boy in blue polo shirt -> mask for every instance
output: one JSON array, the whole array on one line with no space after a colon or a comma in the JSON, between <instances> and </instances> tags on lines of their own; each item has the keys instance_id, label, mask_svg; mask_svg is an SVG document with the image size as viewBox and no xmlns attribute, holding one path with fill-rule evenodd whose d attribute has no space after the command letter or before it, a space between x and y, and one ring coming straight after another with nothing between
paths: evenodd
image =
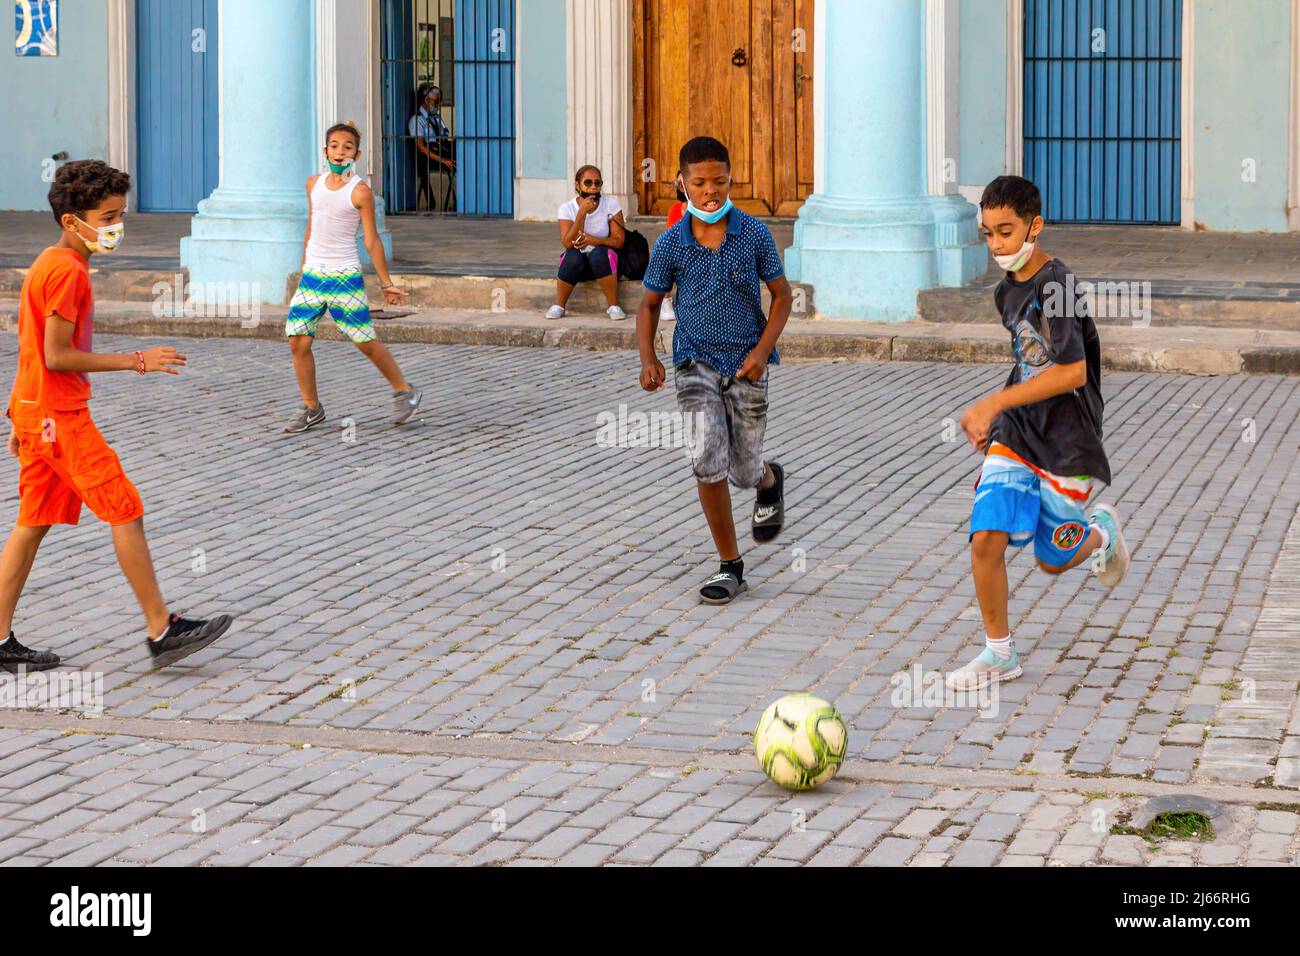
<instances>
[{"instance_id":1,"label":"boy in blue polo shirt","mask_svg":"<svg viewBox=\"0 0 1300 956\"><path fill-rule=\"evenodd\" d=\"M673 349L674 378L679 410L696 424L690 452L700 501L720 558L720 569L700 589L702 602L724 605L747 588L733 520L727 478L738 487L758 489L752 516L752 534L756 544L774 541L784 525L784 473L780 463L764 461L762 447L768 408L768 364L780 364L775 345L788 319L793 295L770 232L761 221L732 206L729 154L724 144L710 137L696 137L680 148L678 188L687 194L687 215L657 239L644 279L645 292L637 312L637 341L642 364L640 383L646 392L663 388L666 373L653 344L665 295L676 285ZM772 293L770 311L765 320L761 307L760 279Z\"/></svg>"}]
</instances>

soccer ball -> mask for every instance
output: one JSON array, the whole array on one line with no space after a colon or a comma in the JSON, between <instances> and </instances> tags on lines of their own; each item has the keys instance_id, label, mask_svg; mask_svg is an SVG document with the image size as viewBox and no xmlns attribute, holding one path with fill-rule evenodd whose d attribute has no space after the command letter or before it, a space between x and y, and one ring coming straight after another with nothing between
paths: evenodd
<instances>
[{"instance_id":1,"label":"soccer ball","mask_svg":"<svg viewBox=\"0 0 1300 956\"><path fill-rule=\"evenodd\" d=\"M842 717L832 704L808 693L786 695L768 707L761 716L754 734L755 752L765 774L780 786L796 791L809 790L834 777L847 752L848 734Z\"/></svg>"}]
</instances>

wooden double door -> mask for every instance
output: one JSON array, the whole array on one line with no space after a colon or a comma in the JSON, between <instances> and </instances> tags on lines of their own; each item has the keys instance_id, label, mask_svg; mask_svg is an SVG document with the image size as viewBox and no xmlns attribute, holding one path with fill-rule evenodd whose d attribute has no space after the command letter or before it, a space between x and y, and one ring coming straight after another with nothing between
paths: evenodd
<instances>
[{"instance_id":1,"label":"wooden double door","mask_svg":"<svg viewBox=\"0 0 1300 956\"><path fill-rule=\"evenodd\" d=\"M793 216L813 189L813 0L634 0L634 150L640 211L649 214L664 214L676 199L674 185L679 147L694 135L711 135L725 143L731 155L733 180L732 199L743 210L759 216Z\"/></svg>"}]
</instances>

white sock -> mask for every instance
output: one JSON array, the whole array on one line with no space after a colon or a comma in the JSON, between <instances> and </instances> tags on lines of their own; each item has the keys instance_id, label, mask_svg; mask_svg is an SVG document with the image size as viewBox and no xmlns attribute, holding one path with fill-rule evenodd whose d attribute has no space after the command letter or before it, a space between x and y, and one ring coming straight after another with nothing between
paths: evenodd
<instances>
[{"instance_id":1,"label":"white sock","mask_svg":"<svg viewBox=\"0 0 1300 956\"><path fill-rule=\"evenodd\" d=\"M1090 529L1094 529L1101 535L1101 543L1098 549L1104 553L1108 548L1110 541L1108 533L1104 528L1097 524L1090 524Z\"/></svg>"},{"instance_id":2,"label":"white sock","mask_svg":"<svg viewBox=\"0 0 1300 956\"><path fill-rule=\"evenodd\" d=\"M986 635L986 647L992 650L995 656L1000 660L1004 661L1010 658L1012 650L1011 637L1009 634L1005 637L1001 639L994 639Z\"/></svg>"}]
</instances>

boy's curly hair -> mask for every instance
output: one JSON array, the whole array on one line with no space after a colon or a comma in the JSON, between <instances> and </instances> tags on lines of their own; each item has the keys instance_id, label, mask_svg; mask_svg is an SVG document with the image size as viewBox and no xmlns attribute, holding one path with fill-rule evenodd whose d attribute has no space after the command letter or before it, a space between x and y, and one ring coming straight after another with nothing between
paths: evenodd
<instances>
[{"instance_id":1,"label":"boy's curly hair","mask_svg":"<svg viewBox=\"0 0 1300 956\"><path fill-rule=\"evenodd\" d=\"M1021 220L1028 223L1041 214L1042 206L1042 198L1038 187L1031 181L1022 177L1013 175L1004 175L996 178L987 185L980 199L980 208L999 208L1010 207Z\"/></svg>"},{"instance_id":2,"label":"boy's curly hair","mask_svg":"<svg viewBox=\"0 0 1300 956\"><path fill-rule=\"evenodd\" d=\"M86 211L95 207L108 197L128 194L131 186L130 176L100 160L79 160L66 163L58 169L48 195L48 200L56 223L61 223L61 216L69 212L79 217Z\"/></svg>"}]
</instances>

